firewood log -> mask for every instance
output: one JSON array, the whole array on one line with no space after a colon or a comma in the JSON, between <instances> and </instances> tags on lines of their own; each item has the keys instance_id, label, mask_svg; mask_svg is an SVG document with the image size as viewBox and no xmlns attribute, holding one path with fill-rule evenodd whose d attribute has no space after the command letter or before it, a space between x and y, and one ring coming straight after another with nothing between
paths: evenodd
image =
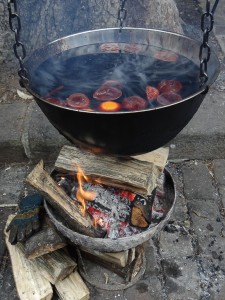
<instances>
[{"instance_id":1,"label":"firewood log","mask_svg":"<svg viewBox=\"0 0 225 300\"><path fill-rule=\"evenodd\" d=\"M85 252L90 254L103 260L104 261L114 264L119 267L124 267L126 266L128 262L129 254L131 251L131 260L130 262L134 260L135 256L135 248L128 250L120 252L112 253L104 253L97 251L92 250L82 247L79 249L83 252Z\"/></svg>"},{"instance_id":2,"label":"firewood log","mask_svg":"<svg viewBox=\"0 0 225 300\"><path fill-rule=\"evenodd\" d=\"M53 284L54 284L58 281L65 279L68 276L76 269L77 265L75 261L71 259L71 257L62 249L34 258L31 262L34 266L38 267L39 271L47 280Z\"/></svg>"},{"instance_id":3,"label":"firewood log","mask_svg":"<svg viewBox=\"0 0 225 300\"><path fill-rule=\"evenodd\" d=\"M79 207L66 193L53 179L44 169L43 161L40 161L33 170L28 176L26 180L29 184L41 192L46 199L59 213L70 226L72 230L73 229L80 233L93 237L101 237L106 233L99 228L94 227L91 217L87 213L85 216L81 214Z\"/></svg>"},{"instance_id":4,"label":"firewood log","mask_svg":"<svg viewBox=\"0 0 225 300\"><path fill-rule=\"evenodd\" d=\"M63 300L88 300L89 298L89 294L90 294L88 289L77 271L76 271L72 273L68 277L61 281L58 281L55 285L57 294L58 294L60 299Z\"/></svg>"},{"instance_id":5,"label":"firewood log","mask_svg":"<svg viewBox=\"0 0 225 300\"><path fill-rule=\"evenodd\" d=\"M31 299L40 300L48 300L52 299L53 293L51 285L42 275L39 271L38 267L30 262L25 256L24 250L18 244L14 246L9 243L8 238L8 234L6 231L6 229L11 220L12 220L13 216L9 216L4 232L6 244L9 252L12 265L13 274L15 282L18 295L21 300L33 300Z\"/></svg>"},{"instance_id":6,"label":"firewood log","mask_svg":"<svg viewBox=\"0 0 225 300\"><path fill-rule=\"evenodd\" d=\"M107 185L115 187L134 192L135 193L146 195L150 195L156 185L156 181L161 172L161 168L157 167L153 162L142 161L132 158L121 158L102 155L98 155L77 149L76 147L64 146L61 150L59 155L55 163L55 170L60 172L76 174L79 165L85 174L93 179L99 179L101 183Z\"/></svg>"}]
</instances>

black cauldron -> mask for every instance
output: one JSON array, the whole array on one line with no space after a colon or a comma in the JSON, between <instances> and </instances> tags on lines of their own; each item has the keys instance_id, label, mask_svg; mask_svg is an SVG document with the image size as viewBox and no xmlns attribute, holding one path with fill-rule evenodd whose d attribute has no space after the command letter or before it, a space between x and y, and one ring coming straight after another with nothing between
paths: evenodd
<instances>
[{"instance_id":1,"label":"black cauldron","mask_svg":"<svg viewBox=\"0 0 225 300\"><path fill-rule=\"evenodd\" d=\"M112 113L85 111L80 111L50 103L36 93L34 88L33 75L39 66L49 58L68 50L74 51L74 55L81 55L79 52L82 46L90 46L85 48L90 53L96 53L95 44L108 43L127 43L158 47L169 51L173 51L187 58L197 65L199 65L199 50L201 43L182 35L159 30L131 28L123 28L121 32L118 28L88 31L61 38L34 52L25 63L29 76L29 84L25 84L26 88L34 97L43 112L58 131L74 144L99 153L107 153L115 155L132 155L146 153L164 145L172 139L186 126L198 109L207 92L207 88L214 82L219 73L219 62L217 57L213 51L208 64L208 78L207 85L200 87L197 92L179 102L166 106L140 111L120 112Z\"/></svg>"}]
</instances>

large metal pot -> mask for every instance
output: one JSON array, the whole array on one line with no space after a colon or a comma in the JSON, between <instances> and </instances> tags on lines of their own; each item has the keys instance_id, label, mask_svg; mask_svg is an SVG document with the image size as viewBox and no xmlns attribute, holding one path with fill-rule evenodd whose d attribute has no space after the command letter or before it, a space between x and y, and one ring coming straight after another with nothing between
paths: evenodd
<instances>
[{"instance_id":1,"label":"large metal pot","mask_svg":"<svg viewBox=\"0 0 225 300\"><path fill-rule=\"evenodd\" d=\"M76 49L81 46L90 45L90 52L93 45L97 43L109 43L113 42L126 43L137 43L143 45L150 45L177 52L199 65L199 50L201 43L182 35L163 31L149 29L135 28L123 28L121 33L118 28L88 31L61 38L34 52L27 61L25 65L29 74L29 84L24 85L31 94L33 94L39 106L49 120L58 130L62 134L73 143L84 147L89 150L120 155L130 155L139 154L151 151L167 143L181 131L191 119L198 109L206 94L206 86L199 88L199 91L177 103L166 106L142 111L109 113L99 112L80 111L65 107L61 107L47 102L34 92L34 84L32 76L40 64L49 58L61 52L73 49L76 56ZM219 62L217 56L212 51L208 67L208 78L207 86L211 85L217 77L219 72Z\"/></svg>"}]
</instances>

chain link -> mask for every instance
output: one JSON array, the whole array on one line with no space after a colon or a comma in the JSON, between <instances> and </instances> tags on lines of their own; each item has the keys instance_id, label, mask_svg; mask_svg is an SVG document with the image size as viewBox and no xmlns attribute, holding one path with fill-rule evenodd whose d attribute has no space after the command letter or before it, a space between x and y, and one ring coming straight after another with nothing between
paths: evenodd
<instances>
[{"instance_id":1,"label":"chain link","mask_svg":"<svg viewBox=\"0 0 225 300\"><path fill-rule=\"evenodd\" d=\"M213 14L210 9L210 0L206 0L206 12L203 13L201 19L201 29L203 33L203 38L199 53L200 65L200 82L201 86L205 84L208 81L207 64L210 58L211 52L208 42L209 40L209 33L212 31L214 23L214 19Z\"/></svg>"},{"instance_id":2,"label":"chain link","mask_svg":"<svg viewBox=\"0 0 225 300\"><path fill-rule=\"evenodd\" d=\"M18 72L18 74L20 77L20 82L23 87L24 83L28 83L28 73L23 64L23 60L25 59L26 55L26 50L24 45L20 40L21 23L20 18L17 12L17 4L16 0L8 0L9 23L10 29L14 32L15 38L15 43L13 44L13 48L15 56L18 60L20 68Z\"/></svg>"},{"instance_id":3,"label":"chain link","mask_svg":"<svg viewBox=\"0 0 225 300\"><path fill-rule=\"evenodd\" d=\"M120 0L120 5L118 13L118 18L120 30L121 31L123 27L123 23L127 16L127 9L126 11L125 6L126 0Z\"/></svg>"}]
</instances>

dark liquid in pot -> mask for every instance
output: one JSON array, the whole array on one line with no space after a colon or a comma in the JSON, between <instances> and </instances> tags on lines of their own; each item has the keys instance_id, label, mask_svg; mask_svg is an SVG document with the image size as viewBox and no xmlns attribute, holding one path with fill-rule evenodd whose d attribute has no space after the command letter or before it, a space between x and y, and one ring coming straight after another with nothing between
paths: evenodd
<instances>
[{"instance_id":1,"label":"dark liquid in pot","mask_svg":"<svg viewBox=\"0 0 225 300\"><path fill-rule=\"evenodd\" d=\"M176 97L176 102L190 96L199 90L199 67L186 58L178 54L154 47L142 45L137 45L141 48L134 50L126 51L126 44L115 44L119 45L120 49L101 51L101 45L91 45L92 50L88 50L90 46L81 47L63 52L49 59L42 63L32 76L32 81L33 90L40 96L49 101L58 105L71 107L68 103L68 98L71 94L78 93L85 94L89 99L88 107L84 108L86 110L100 111L99 107L104 101L98 100L93 97L96 90L100 88L105 81L112 80L120 81L122 95L117 99L112 99L113 102L119 103L120 111L129 111L123 104L124 99L131 96L138 96L146 100L146 106L142 109L153 109L162 105L167 105L157 100L157 97L149 100L146 94L146 87L150 86L158 89L162 80L172 80L180 82L182 87L180 90L175 92L180 97ZM172 54L172 59L169 58ZM158 93L163 93L163 90Z\"/></svg>"}]
</instances>

